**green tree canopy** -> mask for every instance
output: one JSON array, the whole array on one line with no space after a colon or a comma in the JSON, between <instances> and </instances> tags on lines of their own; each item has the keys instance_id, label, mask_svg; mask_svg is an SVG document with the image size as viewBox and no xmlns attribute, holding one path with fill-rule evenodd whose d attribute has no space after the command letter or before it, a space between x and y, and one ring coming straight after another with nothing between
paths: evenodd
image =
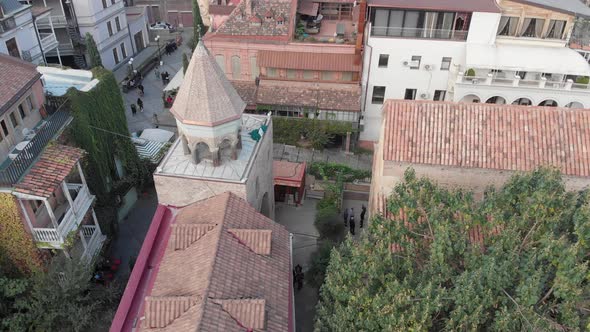
<instances>
[{"instance_id":1,"label":"green tree canopy","mask_svg":"<svg viewBox=\"0 0 590 332\"><path fill-rule=\"evenodd\" d=\"M98 67L103 67L102 62L99 51L98 51L96 43L93 37L90 33L86 32L85 36L87 51L91 68Z\"/></svg>"},{"instance_id":2,"label":"green tree canopy","mask_svg":"<svg viewBox=\"0 0 590 332\"><path fill-rule=\"evenodd\" d=\"M559 173L552 169L540 169L530 173L515 176L498 191L490 189L482 202L476 202L468 192L444 189L427 179L417 177L411 168L405 175L405 181L396 186L387 204L389 218L377 217L372 220L368 230L357 244L348 238L339 249L333 250L318 308L316 331L549 331L584 330L590 306L588 302L588 247L590 243L590 195L586 192L567 192Z\"/></svg>"},{"instance_id":3,"label":"green tree canopy","mask_svg":"<svg viewBox=\"0 0 590 332\"><path fill-rule=\"evenodd\" d=\"M203 23L202 19L198 0L192 0L193 18L193 38L191 42L192 49L194 49L198 43L202 35L204 35L207 31L205 26Z\"/></svg>"}]
</instances>

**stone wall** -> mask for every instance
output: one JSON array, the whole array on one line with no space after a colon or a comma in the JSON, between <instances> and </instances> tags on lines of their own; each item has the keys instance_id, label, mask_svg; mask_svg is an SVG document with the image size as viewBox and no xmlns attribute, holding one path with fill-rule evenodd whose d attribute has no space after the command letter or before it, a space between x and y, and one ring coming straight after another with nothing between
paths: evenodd
<instances>
[{"instance_id":1,"label":"stone wall","mask_svg":"<svg viewBox=\"0 0 590 332\"><path fill-rule=\"evenodd\" d=\"M260 147L253 165L248 176L246 185L247 189L247 201L260 212L262 208L264 198L269 208L269 213L268 217L274 220L274 206L273 149L273 141L272 137L273 133L273 129L272 122L270 122L267 131L260 143ZM256 179L258 179L258 193L256 190ZM268 193L265 199L264 197L265 193Z\"/></svg>"},{"instance_id":2,"label":"stone wall","mask_svg":"<svg viewBox=\"0 0 590 332\"><path fill-rule=\"evenodd\" d=\"M198 201L226 192L232 192L241 197L247 200L246 191L246 187L244 183L218 181L208 180L201 178L196 178L176 176L165 175L154 173L154 180L159 203L175 206L185 206Z\"/></svg>"}]
</instances>

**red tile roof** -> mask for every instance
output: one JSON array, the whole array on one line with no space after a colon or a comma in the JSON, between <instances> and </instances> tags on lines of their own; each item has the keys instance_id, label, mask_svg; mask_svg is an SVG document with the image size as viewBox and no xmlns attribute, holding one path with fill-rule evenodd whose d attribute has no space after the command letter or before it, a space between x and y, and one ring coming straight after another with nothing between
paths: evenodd
<instances>
[{"instance_id":1,"label":"red tile roof","mask_svg":"<svg viewBox=\"0 0 590 332\"><path fill-rule=\"evenodd\" d=\"M274 185L278 185L294 187L298 188L304 183L304 179L306 166L306 162L300 163L296 163L284 161L278 161L276 159L273 163L273 167Z\"/></svg>"},{"instance_id":2,"label":"red tile roof","mask_svg":"<svg viewBox=\"0 0 590 332\"><path fill-rule=\"evenodd\" d=\"M261 67L307 70L335 71L348 72L359 72L360 66L355 64L355 54L316 53L304 52L263 51L258 51L257 63Z\"/></svg>"},{"instance_id":3,"label":"red tile roof","mask_svg":"<svg viewBox=\"0 0 590 332\"><path fill-rule=\"evenodd\" d=\"M136 331L242 331L247 330L292 331L290 235L282 226L263 216L242 199L231 193L225 193L182 208L167 221L159 221L167 215L159 209L148 232L149 243L143 245L138 260L141 264L133 271L128 285L110 331L130 331L136 321ZM146 264L145 257L151 262ZM137 300L142 302L136 306Z\"/></svg>"},{"instance_id":4,"label":"red tile roof","mask_svg":"<svg viewBox=\"0 0 590 332\"><path fill-rule=\"evenodd\" d=\"M0 115L7 111L14 103L40 79L41 74L36 71L36 66L30 63L8 55L0 54Z\"/></svg>"},{"instance_id":5,"label":"red tile roof","mask_svg":"<svg viewBox=\"0 0 590 332\"><path fill-rule=\"evenodd\" d=\"M564 175L583 176L590 176L590 110L577 109L470 103L387 100L383 108L384 123L383 128L383 159L391 161L472 168L479 168L503 170L527 171L543 165L551 165L559 168Z\"/></svg>"},{"instance_id":6,"label":"red tile roof","mask_svg":"<svg viewBox=\"0 0 590 332\"><path fill-rule=\"evenodd\" d=\"M59 187L72 170L77 162L83 157L84 151L78 148L57 144L48 146L40 157L21 181L15 185L15 192L46 198L50 197L55 190Z\"/></svg>"}]
</instances>

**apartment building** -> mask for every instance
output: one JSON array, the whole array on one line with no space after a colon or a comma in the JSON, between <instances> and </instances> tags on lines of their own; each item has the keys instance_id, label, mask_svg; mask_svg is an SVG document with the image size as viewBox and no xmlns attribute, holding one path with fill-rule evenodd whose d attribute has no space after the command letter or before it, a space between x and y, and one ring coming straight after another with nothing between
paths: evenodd
<instances>
[{"instance_id":1,"label":"apartment building","mask_svg":"<svg viewBox=\"0 0 590 332\"><path fill-rule=\"evenodd\" d=\"M131 6L140 6L146 8L149 21L151 23L159 21L165 21L176 27L192 27L193 25L192 0L128 0L127 3ZM209 1L213 6L225 4L230 1L206 0L198 1L203 22L206 26L210 26L209 9Z\"/></svg>"},{"instance_id":2,"label":"apartment building","mask_svg":"<svg viewBox=\"0 0 590 332\"><path fill-rule=\"evenodd\" d=\"M67 256L90 260L99 252L105 239L101 231L93 209L94 196L89 192L85 175L82 170L80 163L85 154L83 150L58 143L58 138L72 119L68 112L58 110L50 115L44 106L44 94L41 78L34 65L7 55L0 54L0 125L0 195L7 195L15 201L23 227L23 231L29 233L35 245L47 254L49 249L61 251Z\"/></svg>"},{"instance_id":3,"label":"apartment building","mask_svg":"<svg viewBox=\"0 0 590 332\"><path fill-rule=\"evenodd\" d=\"M48 61L53 63L62 62L67 65L79 68L86 68L88 65L85 52L85 34L90 33L95 40L104 68L112 69L124 63L126 59L133 55L133 49L123 0L27 0L34 5L51 8L51 21L59 44L57 49L48 53ZM48 27L45 23L38 26L44 33Z\"/></svg>"},{"instance_id":4,"label":"apartment building","mask_svg":"<svg viewBox=\"0 0 590 332\"><path fill-rule=\"evenodd\" d=\"M34 7L30 5L21 3L17 0L5 0L0 3L0 53L7 54L37 64L41 64L46 63L46 54L55 51L58 45L55 33L51 24L50 17L50 9L41 7ZM40 28L45 26L45 30Z\"/></svg>"},{"instance_id":5,"label":"apartment building","mask_svg":"<svg viewBox=\"0 0 590 332\"><path fill-rule=\"evenodd\" d=\"M381 108L385 99L448 100L453 101L586 108L590 107L590 90L587 79L590 75L590 66L580 54L567 46L577 16L590 16L590 9L578 0L551 1L543 0L486 0L445 2L426 0L416 2L368 0L368 20L362 83L363 89L363 113L361 141L368 146L377 140L382 117Z\"/></svg>"}]
</instances>

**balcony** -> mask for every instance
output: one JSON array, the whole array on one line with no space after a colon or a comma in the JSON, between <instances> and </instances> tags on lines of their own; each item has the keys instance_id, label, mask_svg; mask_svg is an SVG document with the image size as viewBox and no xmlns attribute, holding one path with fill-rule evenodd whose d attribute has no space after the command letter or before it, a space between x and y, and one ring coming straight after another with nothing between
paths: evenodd
<instances>
[{"instance_id":1,"label":"balcony","mask_svg":"<svg viewBox=\"0 0 590 332\"><path fill-rule=\"evenodd\" d=\"M414 39L436 39L441 40L464 41L467 39L468 31L463 31L447 29L414 28L387 27L375 26L370 26L371 37L409 38Z\"/></svg>"},{"instance_id":2,"label":"balcony","mask_svg":"<svg viewBox=\"0 0 590 332\"><path fill-rule=\"evenodd\" d=\"M51 21L51 25L49 19L50 18L39 20L37 23L37 28L40 29L50 29L52 24L54 29L66 27L68 22L67 21L66 17L63 15L54 15L56 16L51 15L50 17Z\"/></svg>"},{"instance_id":3,"label":"balcony","mask_svg":"<svg viewBox=\"0 0 590 332\"><path fill-rule=\"evenodd\" d=\"M30 133L27 136L28 143L21 149L15 152L14 158L10 158L0 165L0 187L10 187L17 183L45 148L50 140L54 139L65 127L72 119L68 112L63 110L59 110L41 123Z\"/></svg>"},{"instance_id":4,"label":"balcony","mask_svg":"<svg viewBox=\"0 0 590 332\"><path fill-rule=\"evenodd\" d=\"M102 234L98 225L82 225L76 237L76 240L69 254L74 258L77 258L82 261L89 262L93 260L99 253L106 238L106 236Z\"/></svg>"},{"instance_id":5,"label":"balcony","mask_svg":"<svg viewBox=\"0 0 590 332\"><path fill-rule=\"evenodd\" d=\"M54 33L40 33L41 44L42 46L43 52L47 52L54 49L58 47L58 42Z\"/></svg>"},{"instance_id":6,"label":"balcony","mask_svg":"<svg viewBox=\"0 0 590 332\"><path fill-rule=\"evenodd\" d=\"M16 22L14 17L13 16L9 16L11 17L0 18L0 34L2 34L16 28Z\"/></svg>"}]
</instances>

